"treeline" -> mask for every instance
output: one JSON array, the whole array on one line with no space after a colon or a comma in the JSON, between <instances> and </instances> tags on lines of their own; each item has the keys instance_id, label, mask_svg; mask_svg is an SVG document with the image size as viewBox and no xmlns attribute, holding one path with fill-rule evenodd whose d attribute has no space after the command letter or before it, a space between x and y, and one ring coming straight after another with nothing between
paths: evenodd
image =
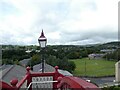
<instances>
[{"instance_id":1,"label":"treeline","mask_svg":"<svg viewBox=\"0 0 120 90\"><path fill-rule=\"evenodd\" d=\"M118 61L119 57L118 58L119 54L119 48L117 48L118 43L118 41L116 45L115 41L112 45L112 43L93 45L80 46L68 45L59 45L49 46L49 44L46 48L46 54L49 55L56 56L56 58L60 58L60 59L64 57L68 58L69 59L77 59L81 58L88 57L89 54L96 53L101 53L100 50L105 49L116 49L116 51L111 53L107 53L105 57L103 57L109 60L112 59L117 59ZM13 61L17 59L18 61L23 59L24 58L30 57L34 54L36 54L36 50L40 50L40 47L38 46L32 46L34 45L28 46L17 46L7 45L3 45L2 48L2 58L5 59L12 59ZM25 52L27 50L31 50L30 54L29 54Z\"/></svg>"},{"instance_id":2,"label":"treeline","mask_svg":"<svg viewBox=\"0 0 120 90\"><path fill-rule=\"evenodd\" d=\"M60 69L66 70L72 73L76 67L74 62L67 60L69 59L65 57L61 58L62 59L55 57L57 56L49 55L45 54L44 57L45 62L48 64L52 65L54 67L55 66L59 66ZM31 61L29 61L28 65L32 67L37 64L41 63L42 61L41 53L39 56L38 52L36 55L35 53L32 57Z\"/></svg>"},{"instance_id":3,"label":"treeline","mask_svg":"<svg viewBox=\"0 0 120 90\"><path fill-rule=\"evenodd\" d=\"M83 58L89 56L87 55L94 52L98 52L97 51L95 48L91 47L86 47L86 48L82 46L77 46L71 45L65 46L67 45L60 45L58 46L47 46L45 50L44 51L44 55L46 62L47 63L53 66L59 65L58 66L62 69L63 69L67 70L71 72L74 71L75 67L76 67L74 63L75 62L73 62L68 59L78 59ZM37 64L41 63L41 58L42 52L40 51L41 52L36 52L36 50L40 50L40 47L38 46L28 46L30 47L22 46L17 46L17 48L13 46L9 46L9 48L5 49L4 48L6 47L3 48L2 53L2 60L3 58L2 63L5 64L19 64L19 61L24 59L32 57L32 58L28 65L33 66ZM28 49L32 51L29 53L24 52Z\"/></svg>"},{"instance_id":4,"label":"treeline","mask_svg":"<svg viewBox=\"0 0 120 90\"><path fill-rule=\"evenodd\" d=\"M119 49L115 49L117 50L111 53L108 53L103 57L107 60L112 60L119 61L120 59L120 48L117 48Z\"/></svg>"},{"instance_id":5,"label":"treeline","mask_svg":"<svg viewBox=\"0 0 120 90\"><path fill-rule=\"evenodd\" d=\"M2 64L19 64L19 60L20 61L24 59L26 59L31 57L33 58L29 61L28 65L32 67L37 64L41 63L41 56L43 52L39 51L41 52L36 52L36 50L32 50L30 53L26 53L26 50L22 49L18 48L20 49L15 49L11 48L13 49L6 49L8 50L3 49L2 52ZM74 71L75 67L75 66L74 62L67 60L69 59L65 56L63 55L65 55L63 51L64 50L57 52L59 51L54 50L50 47L49 46L45 49L44 53L44 57L46 61L46 63L50 64L50 65L54 66L58 65L59 67L59 68L70 71L70 72ZM41 49L38 47L37 47L37 48Z\"/></svg>"},{"instance_id":6,"label":"treeline","mask_svg":"<svg viewBox=\"0 0 120 90\"><path fill-rule=\"evenodd\" d=\"M113 43L102 44L90 45L79 46L79 45L74 46L76 45L56 45L52 46L48 45L44 51L44 55L46 62L47 63L53 66L58 65L61 69L65 69L72 72L75 68L75 66L74 62L71 62L70 59L78 59L86 57L88 57L89 54L96 53L101 53L101 51L99 50L106 49L115 49L115 51L111 53L106 53L104 57L105 59L110 60L120 60L120 50L118 45L118 41L116 45L116 43L111 44ZM27 46L19 46L15 45L17 46L9 45L3 45L2 48L2 64L15 64L13 63L19 64L19 61L27 58L32 58L30 62L29 61L29 65L34 66L36 64L41 63L41 56L43 52L39 52L37 51L41 50L39 46L33 46L35 45ZM32 52L27 53L26 54L26 50L30 50Z\"/></svg>"},{"instance_id":7,"label":"treeline","mask_svg":"<svg viewBox=\"0 0 120 90\"><path fill-rule=\"evenodd\" d=\"M101 90L120 90L120 85L116 86L110 86L102 88Z\"/></svg>"},{"instance_id":8,"label":"treeline","mask_svg":"<svg viewBox=\"0 0 120 90\"><path fill-rule=\"evenodd\" d=\"M21 50L17 49L19 50L2 50L2 64L14 64L14 62L22 60L30 57L30 55L29 55L24 51L26 50Z\"/></svg>"}]
</instances>

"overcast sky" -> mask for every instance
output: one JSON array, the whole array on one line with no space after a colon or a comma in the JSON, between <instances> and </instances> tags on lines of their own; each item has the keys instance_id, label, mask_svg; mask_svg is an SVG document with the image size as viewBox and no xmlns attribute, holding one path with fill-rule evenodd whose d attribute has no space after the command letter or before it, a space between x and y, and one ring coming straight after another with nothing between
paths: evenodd
<instances>
[{"instance_id":1,"label":"overcast sky","mask_svg":"<svg viewBox=\"0 0 120 90\"><path fill-rule=\"evenodd\" d=\"M74 45L93 44L114 41L118 40L118 1L120 0L0 0L0 38L0 43L2 44L23 45L38 45L38 37L39 37L42 30L43 29L48 41L47 44L50 45L59 45L61 44L66 45L70 44L69 45L73 44Z\"/></svg>"}]
</instances>

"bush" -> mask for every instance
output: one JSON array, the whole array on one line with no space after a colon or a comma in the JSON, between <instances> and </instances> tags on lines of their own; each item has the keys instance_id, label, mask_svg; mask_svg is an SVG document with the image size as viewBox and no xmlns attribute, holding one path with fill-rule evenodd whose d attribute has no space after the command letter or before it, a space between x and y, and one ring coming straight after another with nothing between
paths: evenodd
<instances>
[{"instance_id":1,"label":"bush","mask_svg":"<svg viewBox=\"0 0 120 90\"><path fill-rule=\"evenodd\" d=\"M101 89L103 90L120 90L120 87L118 86L112 86L110 87L105 87Z\"/></svg>"}]
</instances>

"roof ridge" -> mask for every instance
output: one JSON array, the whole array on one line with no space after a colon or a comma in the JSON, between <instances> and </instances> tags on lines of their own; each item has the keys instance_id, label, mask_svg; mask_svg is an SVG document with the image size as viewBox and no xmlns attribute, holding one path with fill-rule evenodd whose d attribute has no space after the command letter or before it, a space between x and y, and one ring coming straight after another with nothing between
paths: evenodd
<instances>
[{"instance_id":1,"label":"roof ridge","mask_svg":"<svg viewBox=\"0 0 120 90\"><path fill-rule=\"evenodd\" d=\"M8 75L6 74L11 70L12 70L15 65L12 65L8 70L6 73L5 72L3 76L2 74L2 78L6 76L4 75Z\"/></svg>"}]
</instances>

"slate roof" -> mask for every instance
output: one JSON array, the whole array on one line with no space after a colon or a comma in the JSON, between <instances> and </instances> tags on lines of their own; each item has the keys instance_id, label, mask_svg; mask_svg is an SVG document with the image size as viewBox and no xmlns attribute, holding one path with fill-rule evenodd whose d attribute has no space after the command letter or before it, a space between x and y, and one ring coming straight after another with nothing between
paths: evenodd
<instances>
[{"instance_id":1,"label":"slate roof","mask_svg":"<svg viewBox=\"0 0 120 90\"><path fill-rule=\"evenodd\" d=\"M73 76L71 73L65 70L58 69L58 72L64 75L65 76Z\"/></svg>"},{"instance_id":2,"label":"slate roof","mask_svg":"<svg viewBox=\"0 0 120 90\"><path fill-rule=\"evenodd\" d=\"M54 72L55 70L56 69L52 66L46 63L45 63L44 67L46 68L44 68L45 72ZM42 70L42 63L38 64L33 66L33 72L41 72ZM73 76L71 73L65 70L58 69L58 72L66 76Z\"/></svg>"},{"instance_id":3,"label":"slate roof","mask_svg":"<svg viewBox=\"0 0 120 90\"><path fill-rule=\"evenodd\" d=\"M10 84L10 82L13 78L17 78L19 82L25 75L26 73L26 68L18 65L3 65L1 66L0 67L0 80L1 80L9 84ZM45 63L45 72L54 72L55 70L55 68L50 65ZM33 72L39 72L37 71L41 72L41 70L42 64L38 64L34 66L33 67ZM63 70L59 70L61 69L57 70L60 71L58 72L66 76L72 76L72 74L67 71Z\"/></svg>"},{"instance_id":4,"label":"slate roof","mask_svg":"<svg viewBox=\"0 0 120 90\"><path fill-rule=\"evenodd\" d=\"M55 68L50 65L45 63L44 66L44 71L47 72L54 72L55 70ZM41 72L42 70L42 63L38 64L33 66L33 71L35 72L39 72L37 71Z\"/></svg>"},{"instance_id":5,"label":"slate roof","mask_svg":"<svg viewBox=\"0 0 120 90\"><path fill-rule=\"evenodd\" d=\"M22 66L27 66L28 62L32 59L30 58L26 59L24 59L19 62Z\"/></svg>"},{"instance_id":6,"label":"slate roof","mask_svg":"<svg viewBox=\"0 0 120 90\"><path fill-rule=\"evenodd\" d=\"M17 78L19 82L21 80L26 73L26 68L23 67L18 65L4 65L0 67L0 75L2 72L2 76L1 74L0 79L2 79L2 81L3 81L10 84L10 82L13 78Z\"/></svg>"}]
</instances>

